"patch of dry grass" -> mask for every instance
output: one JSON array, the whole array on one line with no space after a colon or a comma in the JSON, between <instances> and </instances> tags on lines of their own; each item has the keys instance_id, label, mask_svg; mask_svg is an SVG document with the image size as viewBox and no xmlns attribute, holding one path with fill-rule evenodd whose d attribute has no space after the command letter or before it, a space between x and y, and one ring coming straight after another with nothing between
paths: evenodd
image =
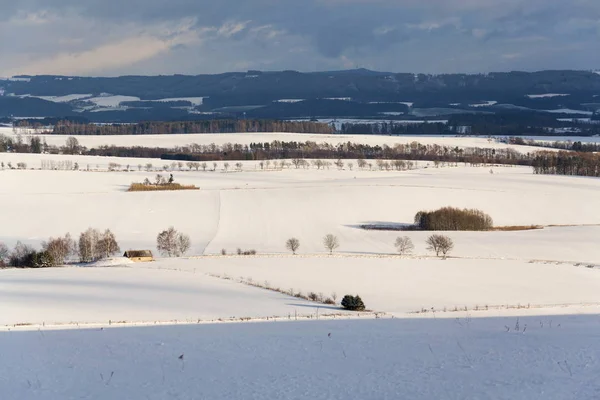
<instances>
[{"instance_id":1,"label":"patch of dry grass","mask_svg":"<svg viewBox=\"0 0 600 400\"><path fill-rule=\"evenodd\" d=\"M494 231L520 231L535 230L539 230L544 228L543 226L539 225L527 225L525 226L505 226L495 227L491 229Z\"/></svg>"},{"instance_id":2,"label":"patch of dry grass","mask_svg":"<svg viewBox=\"0 0 600 400\"><path fill-rule=\"evenodd\" d=\"M162 184L159 185L151 184L150 185L141 183L132 183L127 191L129 192L152 191L166 191L189 190L199 190L199 188L194 185L182 185L178 183Z\"/></svg>"}]
</instances>

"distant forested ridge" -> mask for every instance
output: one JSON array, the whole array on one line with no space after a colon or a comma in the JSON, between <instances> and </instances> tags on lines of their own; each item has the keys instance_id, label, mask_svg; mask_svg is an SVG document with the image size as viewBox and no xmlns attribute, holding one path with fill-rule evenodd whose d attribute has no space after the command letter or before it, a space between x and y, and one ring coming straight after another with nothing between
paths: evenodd
<instances>
[{"instance_id":1,"label":"distant forested ridge","mask_svg":"<svg viewBox=\"0 0 600 400\"><path fill-rule=\"evenodd\" d=\"M279 120L326 120L365 119L377 121L409 121L454 120L478 133L519 135L523 129L533 133L573 120L600 121L600 74L590 71L552 71L473 74L445 74L437 75L350 70L307 73L292 71L263 72L259 71L237 72L212 75L133 76L111 77L20 76L15 79L0 80L0 118L49 117L55 118L76 117L95 123L133 123L145 121L189 121L222 119ZM397 128L413 131L430 129L424 125L416 127Z\"/></svg>"}]
</instances>

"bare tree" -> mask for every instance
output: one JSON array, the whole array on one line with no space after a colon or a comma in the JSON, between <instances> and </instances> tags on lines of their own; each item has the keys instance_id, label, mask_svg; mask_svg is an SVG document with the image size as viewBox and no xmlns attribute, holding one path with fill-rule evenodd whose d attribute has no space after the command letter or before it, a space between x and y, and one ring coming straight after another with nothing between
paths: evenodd
<instances>
[{"instance_id":1,"label":"bare tree","mask_svg":"<svg viewBox=\"0 0 600 400\"><path fill-rule=\"evenodd\" d=\"M339 170L343 169L344 165L343 161L340 159L338 159L334 164Z\"/></svg>"},{"instance_id":2,"label":"bare tree","mask_svg":"<svg viewBox=\"0 0 600 400\"><path fill-rule=\"evenodd\" d=\"M400 255L411 253L414 248L412 241L409 237L405 236L403 237L398 237L395 242L395 246Z\"/></svg>"},{"instance_id":3,"label":"bare tree","mask_svg":"<svg viewBox=\"0 0 600 400\"><path fill-rule=\"evenodd\" d=\"M78 139L74 137L68 137L65 144L65 152L68 154L76 154L79 152L80 146Z\"/></svg>"},{"instance_id":4,"label":"bare tree","mask_svg":"<svg viewBox=\"0 0 600 400\"><path fill-rule=\"evenodd\" d=\"M300 241L296 238L291 238L286 241L286 248L291 251L295 256L296 252L300 246Z\"/></svg>"},{"instance_id":5,"label":"bare tree","mask_svg":"<svg viewBox=\"0 0 600 400\"><path fill-rule=\"evenodd\" d=\"M56 265L63 265L68 257L77 253L77 246L75 241L71 237L68 232L64 237L54 238L50 238L47 242L43 242L42 245L43 251L47 252L51 257Z\"/></svg>"},{"instance_id":6,"label":"bare tree","mask_svg":"<svg viewBox=\"0 0 600 400\"><path fill-rule=\"evenodd\" d=\"M243 164L240 162L239 162L235 164L235 166L238 171L242 171L243 167Z\"/></svg>"},{"instance_id":7,"label":"bare tree","mask_svg":"<svg viewBox=\"0 0 600 400\"><path fill-rule=\"evenodd\" d=\"M178 233L172 226L166 230L159 233L157 237L157 250L162 254L171 257L175 256L177 252L177 237Z\"/></svg>"},{"instance_id":8,"label":"bare tree","mask_svg":"<svg viewBox=\"0 0 600 400\"><path fill-rule=\"evenodd\" d=\"M0 266L4 266L8 261L9 254L9 250L7 246L4 243L0 242Z\"/></svg>"},{"instance_id":9,"label":"bare tree","mask_svg":"<svg viewBox=\"0 0 600 400\"><path fill-rule=\"evenodd\" d=\"M338 237L332 234L329 234L324 237L323 242L324 246L332 255L333 251L339 247L339 242Z\"/></svg>"},{"instance_id":10,"label":"bare tree","mask_svg":"<svg viewBox=\"0 0 600 400\"><path fill-rule=\"evenodd\" d=\"M353 169L354 164L352 162L348 162L347 165L350 171L354 170Z\"/></svg>"},{"instance_id":11,"label":"bare tree","mask_svg":"<svg viewBox=\"0 0 600 400\"><path fill-rule=\"evenodd\" d=\"M170 257L178 257L186 253L189 249L191 245L190 239L187 235L180 233L172 227L159 233L157 237L157 250L163 255Z\"/></svg>"},{"instance_id":12,"label":"bare tree","mask_svg":"<svg viewBox=\"0 0 600 400\"><path fill-rule=\"evenodd\" d=\"M194 168L194 163L192 162L187 162L186 165L190 171Z\"/></svg>"},{"instance_id":13,"label":"bare tree","mask_svg":"<svg viewBox=\"0 0 600 400\"><path fill-rule=\"evenodd\" d=\"M148 172L152 170L153 166L151 163L147 163L145 166L146 171Z\"/></svg>"},{"instance_id":14,"label":"bare tree","mask_svg":"<svg viewBox=\"0 0 600 400\"><path fill-rule=\"evenodd\" d=\"M99 244L101 236L99 231L95 229L89 228L86 232L81 233L79 241L79 256L81 262L91 262L99 260L102 256L101 251Z\"/></svg>"},{"instance_id":15,"label":"bare tree","mask_svg":"<svg viewBox=\"0 0 600 400\"><path fill-rule=\"evenodd\" d=\"M228 162L225 162L223 165L225 172L227 172L230 165Z\"/></svg>"},{"instance_id":16,"label":"bare tree","mask_svg":"<svg viewBox=\"0 0 600 400\"><path fill-rule=\"evenodd\" d=\"M98 244L101 257L108 258L116 253L120 252L120 248L116 239L115 235L108 229L102 234Z\"/></svg>"},{"instance_id":17,"label":"bare tree","mask_svg":"<svg viewBox=\"0 0 600 400\"><path fill-rule=\"evenodd\" d=\"M218 166L218 163L214 162L213 163L213 171L217 171L216 170Z\"/></svg>"},{"instance_id":18,"label":"bare tree","mask_svg":"<svg viewBox=\"0 0 600 400\"><path fill-rule=\"evenodd\" d=\"M201 165L201 166L204 172L205 170L206 172L207 165L206 161L205 163L204 161Z\"/></svg>"},{"instance_id":19,"label":"bare tree","mask_svg":"<svg viewBox=\"0 0 600 400\"><path fill-rule=\"evenodd\" d=\"M191 246L191 242L189 236L185 234L179 233L176 241L177 243L177 247L179 255L184 255L189 250Z\"/></svg>"},{"instance_id":20,"label":"bare tree","mask_svg":"<svg viewBox=\"0 0 600 400\"><path fill-rule=\"evenodd\" d=\"M360 169L364 169L367 165L367 163L364 158L359 158L357 161L357 165Z\"/></svg>"},{"instance_id":21,"label":"bare tree","mask_svg":"<svg viewBox=\"0 0 600 400\"><path fill-rule=\"evenodd\" d=\"M299 158L294 158L293 160L292 158L292 163L297 170L302 164L302 161L305 161Z\"/></svg>"},{"instance_id":22,"label":"bare tree","mask_svg":"<svg viewBox=\"0 0 600 400\"><path fill-rule=\"evenodd\" d=\"M428 245L427 250L434 251L438 257L442 255L445 260L448 253L453 249L454 245L452 240L448 236L435 234L427 237L426 244Z\"/></svg>"}]
</instances>

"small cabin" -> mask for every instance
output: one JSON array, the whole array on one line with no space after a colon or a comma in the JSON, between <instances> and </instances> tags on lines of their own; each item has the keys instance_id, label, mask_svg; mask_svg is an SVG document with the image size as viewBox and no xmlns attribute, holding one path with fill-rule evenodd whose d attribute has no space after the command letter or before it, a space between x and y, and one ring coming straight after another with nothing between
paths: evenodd
<instances>
[{"instance_id":1,"label":"small cabin","mask_svg":"<svg viewBox=\"0 0 600 400\"><path fill-rule=\"evenodd\" d=\"M151 251L149 250L129 250L125 252L123 256L133 261L134 262L150 262L154 261L153 255Z\"/></svg>"}]
</instances>

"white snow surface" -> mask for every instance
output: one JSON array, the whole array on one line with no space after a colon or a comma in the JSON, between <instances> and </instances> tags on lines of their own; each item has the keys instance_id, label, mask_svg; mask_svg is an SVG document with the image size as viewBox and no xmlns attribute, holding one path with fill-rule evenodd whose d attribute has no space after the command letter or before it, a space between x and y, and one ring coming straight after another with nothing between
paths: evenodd
<instances>
[{"instance_id":1,"label":"white snow surface","mask_svg":"<svg viewBox=\"0 0 600 400\"><path fill-rule=\"evenodd\" d=\"M590 115L590 116L594 114L593 112L588 111L578 110L563 108L564 109L548 110L542 110L549 113L566 114L573 114Z\"/></svg>"},{"instance_id":2,"label":"white snow surface","mask_svg":"<svg viewBox=\"0 0 600 400\"><path fill-rule=\"evenodd\" d=\"M203 101L205 97L180 97L178 98L168 98L156 100L152 100L152 101L159 102L167 102L182 101L186 101L190 102L194 106L199 106L203 104ZM143 100L146 101L148 100Z\"/></svg>"},{"instance_id":3,"label":"white snow surface","mask_svg":"<svg viewBox=\"0 0 600 400\"><path fill-rule=\"evenodd\" d=\"M275 102L284 103L296 103L305 101L305 99L280 99L275 101Z\"/></svg>"},{"instance_id":4,"label":"white snow surface","mask_svg":"<svg viewBox=\"0 0 600 400\"><path fill-rule=\"evenodd\" d=\"M339 321L140 327L106 329L50 331L0 332L0 387L4 398L40 400L77 399L122 399L135 400L192 399L232 400L253 399L349 399L374 400L403 398L417 400L445 399L596 400L600 390L597 375L600 365L597 349L599 323L595 316L469 319L463 315L457 319Z\"/></svg>"},{"instance_id":5,"label":"white snow surface","mask_svg":"<svg viewBox=\"0 0 600 400\"><path fill-rule=\"evenodd\" d=\"M42 96L26 95L22 95L18 97L33 97L41 99L48 101L59 103L65 103L77 100L81 100L88 99L94 96L91 94L71 94L63 96Z\"/></svg>"},{"instance_id":6,"label":"white snow surface","mask_svg":"<svg viewBox=\"0 0 600 400\"><path fill-rule=\"evenodd\" d=\"M315 314L318 305L307 301L213 277L200 273L194 274L193 268L187 272L156 269L152 270L145 269L143 264L129 264L129 268L119 267L58 268L34 271L13 269L0 272L1 283L0 303L6 307L0 315L0 327L22 324L53 326L80 324L141 323L174 321L185 322L209 321L225 318L256 318L261 317Z\"/></svg>"},{"instance_id":7,"label":"white snow surface","mask_svg":"<svg viewBox=\"0 0 600 400\"><path fill-rule=\"evenodd\" d=\"M112 95L103 95L105 96L100 96L87 99L85 100L92 103L99 107L104 107L115 108L119 107L122 102L135 101L140 101L139 97L132 96Z\"/></svg>"},{"instance_id":8,"label":"white snow surface","mask_svg":"<svg viewBox=\"0 0 600 400\"><path fill-rule=\"evenodd\" d=\"M531 95L527 95L525 96L531 99L549 98L558 97L563 97L570 96L570 94L563 94L551 93L548 93L544 94L539 94Z\"/></svg>"},{"instance_id":9,"label":"white snow surface","mask_svg":"<svg viewBox=\"0 0 600 400\"><path fill-rule=\"evenodd\" d=\"M497 101L486 101L482 103L472 104L468 105L471 107L479 108L477 107L487 107L492 106L498 103Z\"/></svg>"}]
</instances>

